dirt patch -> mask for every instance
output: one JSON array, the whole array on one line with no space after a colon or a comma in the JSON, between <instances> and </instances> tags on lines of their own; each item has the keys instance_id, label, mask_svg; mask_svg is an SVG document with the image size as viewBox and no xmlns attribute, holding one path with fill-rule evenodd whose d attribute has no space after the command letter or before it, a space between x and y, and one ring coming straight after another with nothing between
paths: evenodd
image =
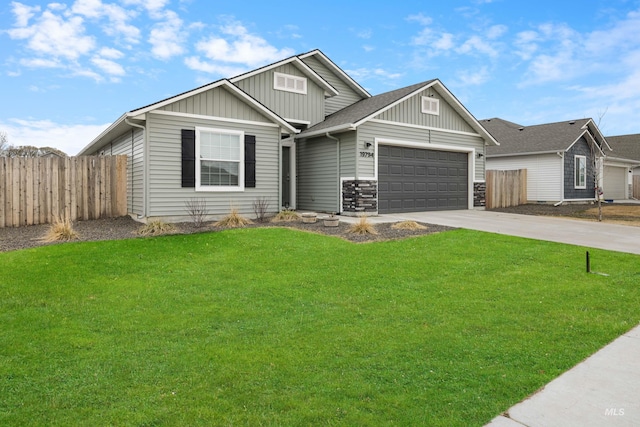
<instances>
[{"instance_id":1,"label":"dirt patch","mask_svg":"<svg viewBox=\"0 0 640 427\"><path fill-rule=\"evenodd\" d=\"M361 235L349 233L350 225L344 222L340 222L338 227L324 227L322 220L315 223L304 223L300 221L274 223L268 222L251 224L246 228L267 227L285 227L298 229L321 234L336 236L353 242L360 243L400 239L450 230L454 228L431 224L420 224L427 228L411 230L392 228L393 223L375 224L376 235ZM86 241L117 240L141 237L139 232L143 225L127 216L116 218L74 222L73 227L79 237L73 241ZM10 251L60 243L47 243L41 240L51 226L47 225L35 225L33 226L0 228L0 252ZM195 228L192 223L176 223L175 230L171 234L184 234L221 231L225 229L207 224L200 228Z\"/></svg>"},{"instance_id":2,"label":"dirt patch","mask_svg":"<svg viewBox=\"0 0 640 427\"><path fill-rule=\"evenodd\" d=\"M519 214L534 215L540 215L571 218L592 221L598 221L598 207L594 204L565 204L558 206L543 204L528 204L515 207L492 209L495 211ZM602 204L602 218L603 222L635 226L640 226L640 204L615 204Z\"/></svg>"}]
</instances>

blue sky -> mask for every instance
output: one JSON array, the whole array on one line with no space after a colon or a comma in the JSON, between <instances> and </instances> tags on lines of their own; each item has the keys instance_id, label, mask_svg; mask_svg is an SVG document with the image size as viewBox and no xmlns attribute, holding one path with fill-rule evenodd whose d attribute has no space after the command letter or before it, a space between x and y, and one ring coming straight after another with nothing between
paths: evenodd
<instances>
[{"instance_id":1,"label":"blue sky","mask_svg":"<svg viewBox=\"0 0 640 427\"><path fill-rule=\"evenodd\" d=\"M12 145L54 146L73 156L123 113L224 77L230 77L298 53L320 49L373 95L438 77L478 119L497 117L527 125L590 117L599 122L604 135L640 133L640 0L588 0L579 2L502 0L357 2L327 0L322 2L162 0L62 0L55 2L20 0L0 5L0 131L6 132Z\"/></svg>"}]
</instances>

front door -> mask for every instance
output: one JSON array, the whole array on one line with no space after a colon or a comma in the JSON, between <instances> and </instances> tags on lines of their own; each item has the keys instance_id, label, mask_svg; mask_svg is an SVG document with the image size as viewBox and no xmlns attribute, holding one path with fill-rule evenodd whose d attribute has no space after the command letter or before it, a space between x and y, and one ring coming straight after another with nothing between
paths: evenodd
<instances>
[{"instance_id":1,"label":"front door","mask_svg":"<svg viewBox=\"0 0 640 427\"><path fill-rule=\"evenodd\" d=\"M287 208L291 207L291 147L283 146L282 149L282 156L281 193L282 207Z\"/></svg>"}]
</instances>

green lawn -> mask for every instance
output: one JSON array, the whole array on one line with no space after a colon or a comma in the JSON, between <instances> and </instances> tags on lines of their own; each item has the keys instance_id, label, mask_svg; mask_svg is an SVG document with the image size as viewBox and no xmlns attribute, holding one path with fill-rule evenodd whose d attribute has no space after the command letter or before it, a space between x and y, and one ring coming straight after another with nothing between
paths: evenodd
<instances>
[{"instance_id":1,"label":"green lawn","mask_svg":"<svg viewBox=\"0 0 640 427\"><path fill-rule=\"evenodd\" d=\"M0 254L0 426L46 425L50 426L299 425L420 425L461 426L482 425L640 322L640 257L592 249L592 269L610 275L585 274L585 248L461 230L393 242L355 245L335 238L284 229L262 228L193 235L106 242L68 244Z\"/></svg>"}]
</instances>

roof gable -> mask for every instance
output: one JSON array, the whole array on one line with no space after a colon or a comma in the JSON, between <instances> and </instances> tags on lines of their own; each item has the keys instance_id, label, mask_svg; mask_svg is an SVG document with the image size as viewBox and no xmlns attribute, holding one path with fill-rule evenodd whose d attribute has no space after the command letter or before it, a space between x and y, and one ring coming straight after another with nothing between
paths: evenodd
<instances>
[{"instance_id":1,"label":"roof gable","mask_svg":"<svg viewBox=\"0 0 640 427\"><path fill-rule=\"evenodd\" d=\"M309 137L321 135L327 132L336 132L352 130L425 90L429 88L437 89L443 100L449 104L468 123L471 128L485 139L489 144L497 144L496 140L489 134L475 118L438 79L433 79L371 97L360 101L345 108L329 116L322 122L301 133L299 137Z\"/></svg>"},{"instance_id":2,"label":"roof gable","mask_svg":"<svg viewBox=\"0 0 640 427\"><path fill-rule=\"evenodd\" d=\"M317 49L298 56L301 60L312 57L316 58L321 63L331 71L363 98L368 98L372 96L359 84L354 80L321 51Z\"/></svg>"},{"instance_id":3,"label":"roof gable","mask_svg":"<svg viewBox=\"0 0 640 427\"><path fill-rule=\"evenodd\" d=\"M488 157L550 153L568 151L580 138L585 137L589 143L594 143L598 146L608 150L609 146L592 119L588 118L529 126L524 126L498 118L480 120L480 122L493 136L501 145L488 148L487 153Z\"/></svg>"}]
</instances>

